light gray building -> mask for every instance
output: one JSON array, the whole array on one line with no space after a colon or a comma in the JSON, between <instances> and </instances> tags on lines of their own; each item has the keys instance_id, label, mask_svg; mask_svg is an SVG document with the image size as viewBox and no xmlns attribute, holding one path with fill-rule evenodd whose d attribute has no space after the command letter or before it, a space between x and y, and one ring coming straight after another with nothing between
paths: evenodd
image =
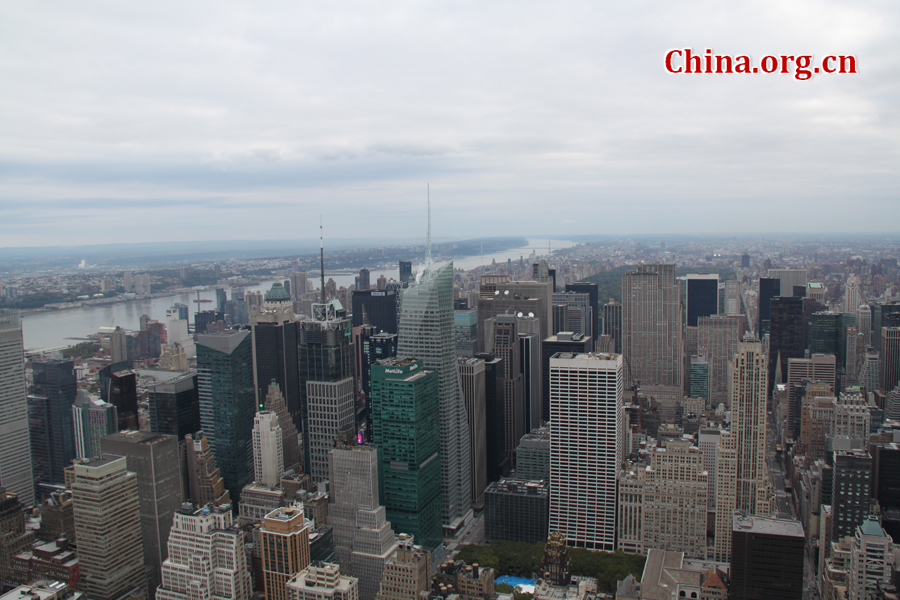
<instances>
[{"instance_id":1,"label":"light gray building","mask_svg":"<svg viewBox=\"0 0 900 600\"><path fill-rule=\"evenodd\" d=\"M487 471L486 462L487 458L486 421L486 383L485 360L478 358L460 358L458 362L463 396L466 406L466 412L469 429L470 455L472 490L471 502L474 508L482 508L484 501L483 495L487 484Z\"/></svg>"},{"instance_id":2,"label":"light gray building","mask_svg":"<svg viewBox=\"0 0 900 600\"><path fill-rule=\"evenodd\" d=\"M23 506L30 506L34 504L33 482L30 446L27 395L24 364L24 350L21 323L17 314L0 314L0 434L4 442L0 445L0 480L8 491L16 493Z\"/></svg>"}]
</instances>

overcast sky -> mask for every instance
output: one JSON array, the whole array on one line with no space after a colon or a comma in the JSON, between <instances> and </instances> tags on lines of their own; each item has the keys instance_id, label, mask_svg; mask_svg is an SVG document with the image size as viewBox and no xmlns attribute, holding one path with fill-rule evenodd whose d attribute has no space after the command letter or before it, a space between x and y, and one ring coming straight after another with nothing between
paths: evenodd
<instances>
[{"instance_id":1,"label":"overcast sky","mask_svg":"<svg viewBox=\"0 0 900 600\"><path fill-rule=\"evenodd\" d=\"M0 2L0 246L183 240L315 237L320 213L335 237L424 234L426 185L430 182L435 236L624 233L900 230L900 5L894 0L879 2L680 2L671 0L622 2L430 1L405 2ZM673 75L664 70L666 51L685 47L759 59L766 54L856 55L859 75L821 74L806 82L787 74Z\"/></svg>"}]
</instances>

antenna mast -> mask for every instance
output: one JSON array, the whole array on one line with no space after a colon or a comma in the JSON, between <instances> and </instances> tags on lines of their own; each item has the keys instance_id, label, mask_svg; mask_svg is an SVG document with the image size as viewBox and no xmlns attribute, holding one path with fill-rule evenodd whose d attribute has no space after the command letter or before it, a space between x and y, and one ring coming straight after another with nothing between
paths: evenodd
<instances>
[{"instance_id":1,"label":"antenna mast","mask_svg":"<svg viewBox=\"0 0 900 600\"><path fill-rule=\"evenodd\" d=\"M325 285L324 268L324 255L323 232L322 217L320 214L320 269L321 285L322 303L324 304L327 302L326 297Z\"/></svg>"},{"instance_id":2,"label":"antenna mast","mask_svg":"<svg viewBox=\"0 0 900 600\"><path fill-rule=\"evenodd\" d=\"M428 214L428 220L426 244L426 255L425 259L426 263L425 268L425 272L431 272L432 268L431 239L431 222L430 199L430 184L427 184Z\"/></svg>"}]
</instances>

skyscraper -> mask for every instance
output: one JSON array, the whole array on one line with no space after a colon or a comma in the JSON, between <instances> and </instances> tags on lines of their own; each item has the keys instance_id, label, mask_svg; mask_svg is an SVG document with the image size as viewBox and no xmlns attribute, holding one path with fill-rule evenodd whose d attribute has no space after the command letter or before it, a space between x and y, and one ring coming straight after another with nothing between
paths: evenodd
<instances>
[{"instance_id":1,"label":"skyscraper","mask_svg":"<svg viewBox=\"0 0 900 600\"><path fill-rule=\"evenodd\" d=\"M468 426L463 399L461 395L453 332L453 262L434 270L427 267L419 281L402 292L398 355L421 358L425 369L436 371L439 379L440 409L440 455L444 526L455 532L462 525L471 510L470 497L471 481ZM417 536L423 544L427 541Z\"/></svg>"},{"instance_id":2,"label":"skyscraper","mask_svg":"<svg viewBox=\"0 0 900 600\"><path fill-rule=\"evenodd\" d=\"M615 350L616 353L621 353L622 349L622 305L611 298L610 302L604 305L603 310L603 333L610 336L614 340Z\"/></svg>"},{"instance_id":3,"label":"skyscraper","mask_svg":"<svg viewBox=\"0 0 900 600\"><path fill-rule=\"evenodd\" d=\"M401 283L413 283L412 269L412 265L411 261L404 261L400 260L399 263L399 279Z\"/></svg>"},{"instance_id":4,"label":"skyscraper","mask_svg":"<svg viewBox=\"0 0 900 600\"><path fill-rule=\"evenodd\" d=\"M759 279L757 335L761 339L764 335L770 331L771 308L771 302L773 298L780 295L780 280L776 278L766 278L760 277Z\"/></svg>"},{"instance_id":5,"label":"skyscraper","mask_svg":"<svg viewBox=\"0 0 900 600\"><path fill-rule=\"evenodd\" d=\"M794 296L794 286L801 286L805 288L807 285L807 273L806 269L768 269L768 277L780 280L780 285L779 296L785 297Z\"/></svg>"},{"instance_id":6,"label":"skyscraper","mask_svg":"<svg viewBox=\"0 0 900 600\"><path fill-rule=\"evenodd\" d=\"M720 450L718 458L715 547L717 560L728 560L731 550L732 514L734 510L743 510L755 515L770 515L772 504L772 494L765 469L766 435L767 365L759 340L742 341L731 363L729 388L732 413L731 435L720 435Z\"/></svg>"},{"instance_id":7,"label":"skyscraper","mask_svg":"<svg viewBox=\"0 0 900 600\"><path fill-rule=\"evenodd\" d=\"M720 403L728 403L728 370L734 355L742 338L743 330L743 323L741 317L717 316L699 318L697 330L698 347L703 348L709 364L709 400L711 406L716 406Z\"/></svg>"},{"instance_id":8,"label":"skyscraper","mask_svg":"<svg viewBox=\"0 0 900 600\"><path fill-rule=\"evenodd\" d=\"M810 331L810 354L830 354L835 356L839 370L843 371L844 359L844 330L841 313L825 311L813 313Z\"/></svg>"},{"instance_id":9,"label":"skyscraper","mask_svg":"<svg viewBox=\"0 0 900 600\"><path fill-rule=\"evenodd\" d=\"M185 437L187 490L189 499L193 504L204 506L211 504L217 506L231 503L229 491L225 488L224 483L211 448L203 432L197 432Z\"/></svg>"},{"instance_id":10,"label":"skyscraper","mask_svg":"<svg viewBox=\"0 0 900 600\"><path fill-rule=\"evenodd\" d=\"M35 482L48 483L62 483L64 479L63 471L75 456L74 427L72 417L72 406L76 398L76 379L73 360L45 360L33 362L34 385L32 394L29 398L29 412L31 431L31 443Z\"/></svg>"},{"instance_id":11,"label":"skyscraper","mask_svg":"<svg viewBox=\"0 0 900 600\"><path fill-rule=\"evenodd\" d=\"M109 403L95 403L89 395L79 392L75 403L72 408L74 425L76 454L76 458L89 458L101 454L100 438L119 431L115 406Z\"/></svg>"},{"instance_id":12,"label":"skyscraper","mask_svg":"<svg viewBox=\"0 0 900 600\"><path fill-rule=\"evenodd\" d=\"M881 332L880 377L879 381L881 390L887 394L891 392L900 382L900 327L882 327Z\"/></svg>"},{"instance_id":13,"label":"skyscraper","mask_svg":"<svg viewBox=\"0 0 900 600\"><path fill-rule=\"evenodd\" d=\"M682 387L683 364L682 353L683 347L680 290L680 284L676 277L676 265L657 264L640 264L635 271L623 274L622 294L623 298L622 324L623 350L626 371L625 380L629 386L632 382L646 385L662 385Z\"/></svg>"},{"instance_id":14,"label":"skyscraper","mask_svg":"<svg viewBox=\"0 0 900 600\"><path fill-rule=\"evenodd\" d=\"M278 415L272 411L260 411L255 414L252 434L254 465L254 480L258 485L271 486L277 486L284 471L283 435L279 423Z\"/></svg>"},{"instance_id":15,"label":"skyscraper","mask_svg":"<svg viewBox=\"0 0 900 600\"><path fill-rule=\"evenodd\" d=\"M616 479L619 466L624 458L623 359L621 355L604 355L560 353L550 359L551 465L550 531L560 531L570 545L595 550L615 551L616 497Z\"/></svg>"},{"instance_id":16,"label":"skyscraper","mask_svg":"<svg viewBox=\"0 0 900 600\"><path fill-rule=\"evenodd\" d=\"M378 362L372 366L373 435L379 461L380 500L387 509L387 516L396 531L412 534L422 545L430 550L437 548L442 539L441 523L442 517L440 445L440 386L438 373L426 369L423 359L393 358ZM467 488L461 502L470 503L471 488Z\"/></svg>"},{"instance_id":17,"label":"skyscraper","mask_svg":"<svg viewBox=\"0 0 900 600\"><path fill-rule=\"evenodd\" d=\"M306 271L291 273L290 279L291 283L291 299L298 302L308 290L308 276Z\"/></svg>"},{"instance_id":18,"label":"skyscraper","mask_svg":"<svg viewBox=\"0 0 900 600\"><path fill-rule=\"evenodd\" d=\"M267 600L287 600L287 594L285 585L292 576L307 567L310 563L309 535L312 529L312 524L304 515L302 504L296 504L290 507L277 509L266 515L260 533L264 589Z\"/></svg>"},{"instance_id":19,"label":"skyscraper","mask_svg":"<svg viewBox=\"0 0 900 600\"><path fill-rule=\"evenodd\" d=\"M860 284L858 276L855 274L851 273L847 279L844 292L843 303L843 308L842 312L847 313L856 313L860 304Z\"/></svg>"},{"instance_id":20,"label":"skyscraper","mask_svg":"<svg viewBox=\"0 0 900 600\"><path fill-rule=\"evenodd\" d=\"M725 282L725 300L724 311L726 315L737 315L741 314L742 305L741 294L741 283L736 280L729 280Z\"/></svg>"},{"instance_id":21,"label":"skyscraper","mask_svg":"<svg viewBox=\"0 0 900 600\"><path fill-rule=\"evenodd\" d=\"M0 482L8 491L16 493L23 505L28 506L34 504L32 465L29 431L28 405L25 379L23 339L20 321L18 315L0 313L0 431L3 431L3 442L0 446Z\"/></svg>"},{"instance_id":22,"label":"skyscraper","mask_svg":"<svg viewBox=\"0 0 900 600\"><path fill-rule=\"evenodd\" d=\"M487 486L486 425L486 395L485 362L482 358L459 358L459 367L462 393L466 403L466 413L469 427L472 492L472 503L473 507L480 509L484 502L483 492Z\"/></svg>"},{"instance_id":23,"label":"skyscraper","mask_svg":"<svg viewBox=\"0 0 900 600\"><path fill-rule=\"evenodd\" d=\"M357 427L365 430L365 437L367 441L371 441L372 431L371 387L371 365L380 360L396 356L398 341L398 335L384 332L376 333L377 329L372 325L363 325L353 328L354 350L356 361L356 373L358 384L363 394L365 404L356 406L357 418Z\"/></svg>"},{"instance_id":24,"label":"skyscraper","mask_svg":"<svg viewBox=\"0 0 900 600\"><path fill-rule=\"evenodd\" d=\"M870 516L856 528L851 547L851 560L848 581L848 600L867 600L879 598L878 589L891 582L895 565L894 545L891 539L880 525L876 516Z\"/></svg>"},{"instance_id":25,"label":"skyscraper","mask_svg":"<svg viewBox=\"0 0 900 600\"><path fill-rule=\"evenodd\" d=\"M282 435L282 447L284 470L292 470L299 472L301 457L298 432L289 413L277 382L273 382L269 385L264 404L260 408L266 411L273 411L277 416Z\"/></svg>"},{"instance_id":26,"label":"skyscraper","mask_svg":"<svg viewBox=\"0 0 900 600\"><path fill-rule=\"evenodd\" d=\"M294 314L287 295L282 287L274 285L266 297L266 302L251 314L251 321L253 356L253 377L256 405L263 404L271 382L277 382L296 427L300 428L300 381L298 369L298 349L300 324L294 320Z\"/></svg>"},{"instance_id":27,"label":"skyscraper","mask_svg":"<svg viewBox=\"0 0 900 600\"><path fill-rule=\"evenodd\" d=\"M250 600L252 594L250 573L244 548L242 531L233 526L230 506L194 508L188 505L176 511L168 540L168 557L162 565L162 583L156 593L157 600L182 600L199 597L215 600Z\"/></svg>"},{"instance_id":28,"label":"skyscraper","mask_svg":"<svg viewBox=\"0 0 900 600\"><path fill-rule=\"evenodd\" d=\"M687 325L692 327L697 326L698 317L707 317L718 314L719 298L719 274L688 274L686 284L686 305Z\"/></svg>"},{"instance_id":29,"label":"skyscraper","mask_svg":"<svg viewBox=\"0 0 900 600\"><path fill-rule=\"evenodd\" d=\"M792 358L803 358L805 347L803 340L803 327L802 323L803 299L798 297L787 296L773 298L771 302L771 311L769 349L769 363L768 378L771 386L775 383L774 378L776 363L780 355L781 370L783 374L788 372L788 360Z\"/></svg>"},{"instance_id":30,"label":"skyscraper","mask_svg":"<svg viewBox=\"0 0 900 600\"><path fill-rule=\"evenodd\" d=\"M591 310L592 324L590 335L596 340L601 333L601 325L603 321L599 304L599 295L598 284L589 282L566 283L566 292L588 293L589 297L589 306Z\"/></svg>"},{"instance_id":31,"label":"skyscraper","mask_svg":"<svg viewBox=\"0 0 900 600\"><path fill-rule=\"evenodd\" d=\"M376 327L376 332L384 332L395 335L398 331L397 314L397 290L372 290L367 287L353 292L352 297L352 326L357 327L363 325L365 321Z\"/></svg>"},{"instance_id":32,"label":"skyscraper","mask_svg":"<svg viewBox=\"0 0 900 600\"><path fill-rule=\"evenodd\" d=\"M160 567L168 555L167 543L174 513L181 505L181 479L177 438L169 435L129 430L103 437L100 442L101 450L108 455L125 456L127 469L137 475L137 487L140 511L140 524L145 570L151 598L160 582Z\"/></svg>"},{"instance_id":33,"label":"skyscraper","mask_svg":"<svg viewBox=\"0 0 900 600\"><path fill-rule=\"evenodd\" d=\"M354 374L354 355L352 343L351 323L338 302L332 301L324 304L313 304L313 319L301 322L299 359L300 371L300 424L303 428L303 461L305 472L310 474L314 482L320 482L328 478L327 453L333 446L336 433L346 426L355 424L355 408L356 384Z\"/></svg>"},{"instance_id":34,"label":"skyscraper","mask_svg":"<svg viewBox=\"0 0 900 600\"><path fill-rule=\"evenodd\" d=\"M173 435L180 439L189 434L200 430L200 409L197 372L192 371L171 371L172 377L168 377L168 373L154 372L159 375L157 382L149 386L148 405L151 431Z\"/></svg>"},{"instance_id":35,"label":"skyscraper","mask_svg":"<svg viewBox=\"0 0 900 600\"><path fill-rule=\"evenodd\" d=\"M509 315L498 315L495 320L493 349L496 357L502 360L502 389L504 408L504 451L506 460L510 465L514 464L515 450L522 436L526 433L525 424L524 381L521 371L521 363L519 353L519 347L515 316Z\"/></svg>"},{"instance_id":36,"label":"skyscraper","mask_svg":"<svg viewBox=\"0 0 900 600\"><path fill-rule=\"evenodd\" d=\"M76 536L78 545L80 578L79 589L93 600L114 600L133 590L147 590L147 584L142 547L141 518L137 474L127 471L125 456L103 455L98 458L84 459L74 465L74 481L72 485Z\"/></svg>"},{"instance_id":37,"label":"skyscraper","mask_svg":"<svg viewBox=\"0 0 900 600\"><path fill-rule=\"evenodd\" d=\"M241 489L252 480L252 432L255 403L252 350L250 332L245 330L230 330L220 333L198 335L197 360L201 424L204 433L207 437L226 487L233 498L237 498Z\"/></svg>"},{"instance_id":38,"label":"skyscraper","mask_svg":"<svg viewBox=\"0 0 900 600\"><path fill-rule=\"evenodd\" d=\"M729 597L734 600L795 600L803 597L805 537L801 523L795 520L767 518L762 516L752 516L736 511L732 515L731 584Z\"/></svg>"},{"instance_id":39,"label":"skyscraper","mask_svg":"<svg viewBox=\"0 0 900 600\"><path fill-rule=\"evenodd\" d=\"M581 293L573 291L555 292L552 297L553 305L565 305L566 317L561 329L595 337L593 328L594 322L594 311L591 305L591 295L587 293Z\"/></svg>"}]
</instances>

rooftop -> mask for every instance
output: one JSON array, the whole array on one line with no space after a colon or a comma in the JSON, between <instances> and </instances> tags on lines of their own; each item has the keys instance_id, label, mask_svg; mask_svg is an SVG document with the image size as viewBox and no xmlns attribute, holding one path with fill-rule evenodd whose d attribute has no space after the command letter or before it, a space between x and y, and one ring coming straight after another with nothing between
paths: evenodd
<instances>
[{"instance_id":1,"label":"rooftop","mask_svg":"<svg viewBox=\"0 0 900 600\"><path fill-rule=\"evenodd\" d=\"M740 511L735 511L733 515L733 531L750 532L758 534L771 535L775 535L785 537L805 537L802 525L799 521L791 519L781 519L749 515Z\"/></svg>"}]
</instances>

